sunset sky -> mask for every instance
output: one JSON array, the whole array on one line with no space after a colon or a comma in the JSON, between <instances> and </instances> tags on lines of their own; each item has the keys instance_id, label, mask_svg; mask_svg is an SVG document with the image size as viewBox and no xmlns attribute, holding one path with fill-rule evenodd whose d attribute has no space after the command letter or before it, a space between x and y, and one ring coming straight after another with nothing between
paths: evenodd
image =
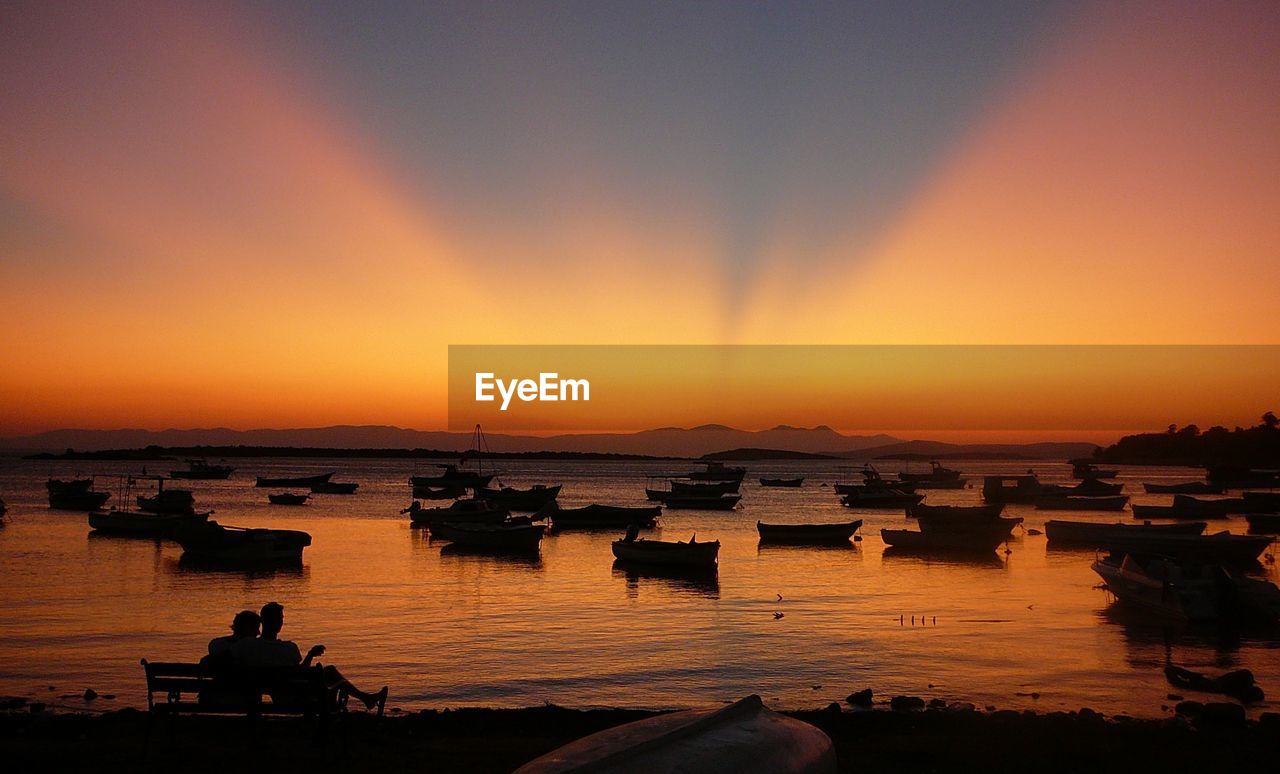
<instances>
[{"instance_id":1,"label":"sunset sky","mask_svg":"<svg viewBox=\"0 0 1280 774\"><path fill-rule=\"evenodd\" d=\"M1277 343L1280 243L1280 3L1265 2L867 3L5 3L0 19L0 437L63 427L288 427L370 423L433 429L445 427L448 344ZM1221 416L1210 403L1186 422L1237 424L1276 406L1255 406L1245 418ZM772 405L767 416L733 418L750 430L796 420Z\"/></svg>"}]
</instances>

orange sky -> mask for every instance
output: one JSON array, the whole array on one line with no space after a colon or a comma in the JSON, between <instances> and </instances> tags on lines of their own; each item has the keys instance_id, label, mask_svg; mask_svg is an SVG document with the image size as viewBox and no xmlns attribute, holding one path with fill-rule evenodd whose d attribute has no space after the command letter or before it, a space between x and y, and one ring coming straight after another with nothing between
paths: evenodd
<instances>
[{"instance_id":1,"label":"orange sky","mask_svg":"<svg viewBox=\"0 0 1280 774\"><path fill-rule=\"evenodd\" d=\"M0 299L5 319L0 344L0 436L64 427L273 427L381 423L430 429L446 425L446 351L454 343L1275 343L1275 293L1280 263L1280 10L1273 4L1156 5L1103 3L1083 9L1034 45L877 233L812 232L801 213L806 196L781 197L759 223L759 259L740 286L726 277L717 199L695 181L662 189L643 210L601 149L538 161L561 169L539 185L538 219L497 206L480 216L453 208L447 176L407 178L397 156L330 75L333 70L198 8L148 7L145 13L30 11L12 20L0 57L5 121L0 136ZM789 420L774 409L735 422L760 428ZM804 188L800 172L781 191ZM1208 404L1188 422L1216 415Z\"/></svg>"}]
</instances>

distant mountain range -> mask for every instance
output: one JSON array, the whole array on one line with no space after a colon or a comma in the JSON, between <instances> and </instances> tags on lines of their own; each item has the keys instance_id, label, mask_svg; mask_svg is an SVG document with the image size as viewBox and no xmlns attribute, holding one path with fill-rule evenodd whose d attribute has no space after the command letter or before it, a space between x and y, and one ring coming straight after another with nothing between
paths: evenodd
<instances>
[{"instance_id":1,"label":"distant mountain range","mask_svg":"<svg viewBox=\"0 0 1280 774\"><path fill-rule=\"evenodd\" d=\"M630 433L568 434L545 437L487 433L488 448L495 452L579 452L698 457L731 449L774 450L860 459L902 454L947 457L959 454L1063 459L1091 454L1096 446L1085 443L1047 443L1020 445L961 445L922 440L906 441L886 434L846 435L825 426L802 428L781 425L764 431L747 431L715 424L688 428L669 427ZM111 449L140 449L145 447L244 446L309 447L352 449L433 449L462 452L473 447L471 432L422 431L383 425L340 425L320 428L235 430L226 428L149 430L135 429L103 430L65 429L18 437L0 438L0 449L25 452L97 451Z\"/></svg>"}]
</instances>

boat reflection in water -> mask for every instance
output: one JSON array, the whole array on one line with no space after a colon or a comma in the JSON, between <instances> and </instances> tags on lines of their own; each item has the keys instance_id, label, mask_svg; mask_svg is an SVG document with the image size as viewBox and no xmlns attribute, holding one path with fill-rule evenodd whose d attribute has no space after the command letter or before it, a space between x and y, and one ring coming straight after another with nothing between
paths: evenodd
<instances>
[{"instance_id":1,"label":"boat reflection in water","mask_svg":"<svg viewBox=\"0 0 1280 774\"><path fill-rule=\"evenodd\" d=\"M995 551L921 551L900 547L890 546L885 548L882 555L884 559L895 563L912 564L927 566L961 566L991 569L1007 569L1008 565Z\"/></svg>"},{"instance_id":2,"label":"boat reflection in water","mask_svg":"<svg viewBox=\"0 0 1280 774\"><path fill-rule=\"evenodd\" d=\"M612 566L612 573L615 578L621 578L625 580L628 597L636 598L642 586L669 591L679 595L719 599L720 589L718 573L714 567L709 569L672 567L656 565L643 565L616 559Z\"/></svg>"},{"instance_id":3,"label":"boat reflection in water","mask_svg":"<svg viewBox=\"0 0 1280 774\"><path fill-rule=\"evenodd\" d=\"M249 564L220 562L187 554L174 559L166 559L162 565L165 571L171 575L201 585L206 584L217 578L272 581L272 589L283 588L291 592L299 590L291 583L281 587L278 582L294 579L305 583L309 578L309 568L301 561L285 561L263 564Z\"/></svg>"}]
</instances>

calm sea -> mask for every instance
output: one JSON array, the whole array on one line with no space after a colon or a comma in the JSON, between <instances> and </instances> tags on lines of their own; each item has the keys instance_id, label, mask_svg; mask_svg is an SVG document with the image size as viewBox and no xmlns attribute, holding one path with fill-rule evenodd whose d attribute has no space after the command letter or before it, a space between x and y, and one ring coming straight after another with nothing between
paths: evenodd
<instances>
[{"instance_id":1,"label":"calm sea","mask_svg":"<svg viewBox=\"0 0 1280 774\"><path fill-rule=\"evenodd\" d=\"M816 708L866 686L883 695L903 693L1038 710L1090 708L1147 717L1167 714L1166 662L1210 672L1249 667L1269 693L1280 694L1280 632L1239 632L1208 628L1170 629L1117 608L1090 568L1094 552L1047 550L1044 536L1017 532L1009 553L982 562L884 556L878 530L909 523L901 511L851 511L840 506L828 483L857 480L853 464L824 462L751 463L736 512L665 511L655 534L665 539L718 539L723 543L717 580L698 582L625 572L613 566L609 533L569 533L544 539L540 558L529 560L459 554L410 527L398 511L409 503L406 461L241 459L230 481L190 482L200 505L226 524L304 529L314 536L301 571L221 572L187 568L175 543L92 536L82 514L50 511L45 498L45 478L141 471L138 463L53 463L0 459L0 494L9 504L10 521L0 533L0 692L79 709L145 705L140 658L183 661L201 656L209 639L225 633L233 612L276 600L286 606L286 635L303 647L326 644L326 658L361 686L391 685L391 705L406 708L529 705L679 707L739 698L754 691L780 707ZM683 463L497 462L505 484L563 483L562 505L642 504L648 477L687 470ZM755 521L836 521L864 518L863 540L844 549L759 547ZM330 471L361 485L357 496L318 496L302 508L271 507L252 477ZM1141 495L1141 481L1188 481L1201 472L1183 468L1124 468L1120 479L1138 502L1166 503L1169 497ZM1012 462L961 462L966 474L1021 473L1032 465L1045 481L1068 481L1067 464ZM1117 515L1049 513L1013 505L1032 530L1051 517L1115 521ZM978 503L978 489L929 492L928 503ZM763 489L755 481L758 476L806 476L802 489ZM67 696L90 689L116 697L87 704ZM1238 516L1219 527L1243 532ZM1276 582L1275 564L1260 571Z\"/></svg>"}]
</instances>

